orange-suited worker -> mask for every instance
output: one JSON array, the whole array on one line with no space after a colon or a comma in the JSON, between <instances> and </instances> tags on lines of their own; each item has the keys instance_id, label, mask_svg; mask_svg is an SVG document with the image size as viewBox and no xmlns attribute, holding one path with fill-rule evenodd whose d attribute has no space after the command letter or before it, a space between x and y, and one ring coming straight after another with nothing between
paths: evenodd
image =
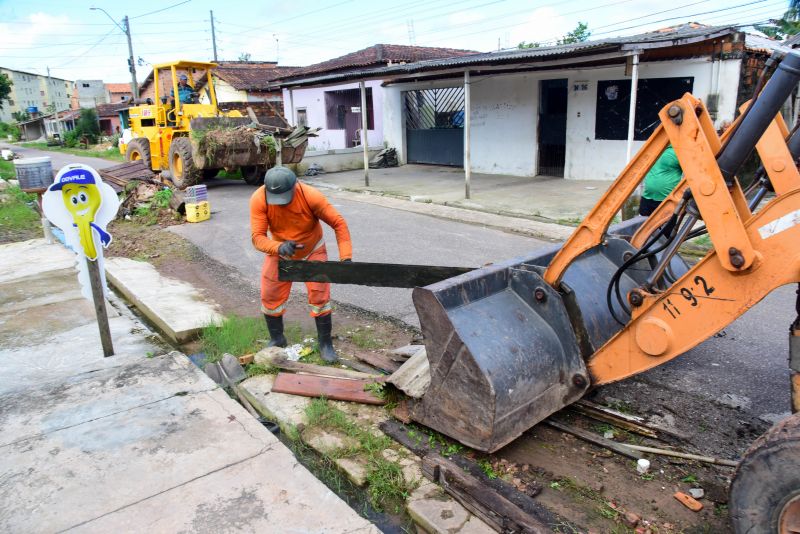
<instances>
[{"instance_id":1,"label":"orange-suited worker","mask_svg":"<svg viewBox=\"0 0 800 534\"><path fill-rule=\"evenodd\" d=\"M265 176L265 185L261 187L250 197L251 240L255 248L266 254L261 273L261 308L265 317L270 336L269 346L285 347L287 343L284 333L283 316L290 293L292 282L278 280L278 257L296 260L327 261L327 252L320 219L334 229L341 261L352 261L352 246L348 227L343 217L317 189L297 181L295 174L286 167L281 166L270 169ZM325 361L332 362L338 359L332 343L332 325L329 283L306 282L310 312L316 323L320 355Z\"/></svg>"}]
</instances>

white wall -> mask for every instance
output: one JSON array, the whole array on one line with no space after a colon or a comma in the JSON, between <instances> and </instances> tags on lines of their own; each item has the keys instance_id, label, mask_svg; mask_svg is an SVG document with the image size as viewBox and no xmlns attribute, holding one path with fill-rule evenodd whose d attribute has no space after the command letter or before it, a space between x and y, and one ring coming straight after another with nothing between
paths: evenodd
<instances>
[{"instance_id":1,"label":"white wall","mask_svg":"<svg viewBox=\"0 0 800 534\"><path fill-rule=\"evenodd\" d=\"M218 102L248 102L247 93L236 89L227 82L214 76L213 78L215 91ZM209 103L209 98L204 89L200 93L200 102L204 104Z\"/></svg>"},{"instance_id":2,"label":"white wall","mask_svg":"<svg viewBox=\"0 0 800 534\"><path fill-rule=\"evenodd\" d=\"M296 124L296 110L306 108L308 126L312 128L322 128L317 137L309 139L309 150L326 150L347 148L345 137L345 130L327 130L327 125L324 92L348 89L359 89L359 83L348 84L292 90L292 96L290 100L288 88L283 90L284 115L289 124ZM370 147L382 145L384 141L384 120L383 116L384 104L384 90L381 86L381 80L365 82L366 87L372 88L373 125L374 129L368 130L368 143Z\"/></svg>"},{"instance_id":3,"label":"white wall","mask_svg":"<svg viewBox=\"0 0 800 534\"><path fill-rule=\"evenodd\" d=\"M568 73L569 85L565 178L614 180L625 165L627 140L595 140L595 112L597 101L597 80L626 79L623 66L610 68L575 70ZM640 64L639 78L694 77L692 94L704 101L717 86L716 76L717 70L715 65L712 78L712 65L709 59L694 59L646 63ZM724 120L733 120L739 82L740 60L726 60L721 63L719 83L720 98L718 115L715 123L718 127ZM572 88L575 81L589 81L589 90L576 92ZM633 155L643 145L645 141L633 141Z\"/></svg>"},{"instance_id":4,"label":"white wall","mask_svg":"<svg viewBox=\"0 0 800 534\"><path fill-rule=\"evenodd\" d=\"M597 82L601 80L627 79L623 66L586 69L560 70L515 74L472 77L472 142L471 149L473 172L522 176L534 176L537 169L537 134L539 81L549 79L568 79L567 133L565 179L614 180L625 165L627 141L595 140L595 113L597 102ZM710 93L720 91L719 110L715 123L733 119L739 82L741 60L728 60L712 64L708 58L644 63L640 65L639 78L694 77L693 94L705 101ZM387 145L396 148L401 162L406 162L402 91L452 86L463 83L463 77L433 82L389 85L384 92L384 132ZM573 91L573 82L588 81L588 91ZM644 142L635 140L633 148L635 153Z\"/></svg>"}]
</instances>

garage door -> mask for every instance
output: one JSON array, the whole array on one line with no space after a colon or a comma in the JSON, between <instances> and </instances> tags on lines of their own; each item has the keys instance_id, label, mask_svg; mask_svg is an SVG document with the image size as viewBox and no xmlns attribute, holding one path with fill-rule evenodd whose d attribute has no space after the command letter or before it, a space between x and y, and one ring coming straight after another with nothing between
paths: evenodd
<instances>
[{"instance_id":1,"label":"garage door","mask_svg":"<svg viewBox=\"0 0 800 534\"><path fill-rule=\"evenodd\" d=\"M459 166L463 166L464 147L463 140L464 110L464 87L452 87L448 88L405 91L406 135L407 159L408 163L422 163Z\"/></svg>"}]
</instances>

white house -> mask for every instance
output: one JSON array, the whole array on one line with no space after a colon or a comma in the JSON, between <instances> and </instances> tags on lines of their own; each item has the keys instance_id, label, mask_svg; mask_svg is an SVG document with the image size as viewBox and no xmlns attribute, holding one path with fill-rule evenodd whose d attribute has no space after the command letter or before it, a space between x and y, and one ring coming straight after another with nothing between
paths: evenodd
<instances>
[{"instance_id":1,"label":"white house","mask_svg":"<svg viewBox=\"0 0 800 534\"><path fill-rule=\"evenodd\" d=\"M361 69L355 72L295 75L292 80L293 106L298 109L300 101L318 114L326 91L335 87L357 87L357 81L364 81L377 95L379 86L383 108L376 107L374 123L383 127L375 137L397 150L401 163L429 163L469 167L472 172L526 176L546 175L571 179L614 179L631 153L635 153L657 125L657 112L667 103L690 91L705 102L718 126L734 118L736 108L752 93L760 68L778 42L745 34L734 28L687 24L644 34L550 47L508 50ZM633 77L637 78L632 137L628 128ZM465 162L464 144L467 112L470 138L469 162ZM301 91L315 92L316 97L297 98ZM290 102L284 83L284 101ZM316 98L316 108L308 106Z\"/></svg>"},{"instance_id":2,"label":"white house","mask_svg":"<svg viewBox=\"0 0 800 534\"><path fill-rule=\"evenodd\" d=\"M476 52L455 49L398 45L379 44L320 63L301 68L287 76L283 76L274 86L282 88L285 116L288 122L323 129L312 139L305 159L309 161L322 154L342 156L333 167L330 158L324 166L328 170L346 168L351 160L356 166L361 160L361 147L363 139L360 81L362 71L429 59L456 57ZM383 113L385 105L383 79L370 79L365 82L365 93L367 120L367 139L369 147L376 150L383 147L385 127ZM324 78L328 76L337 76L337 83L314 83L315 79ZM354 154L350 159L346 154Z\"/></svg>"}]
</instances>

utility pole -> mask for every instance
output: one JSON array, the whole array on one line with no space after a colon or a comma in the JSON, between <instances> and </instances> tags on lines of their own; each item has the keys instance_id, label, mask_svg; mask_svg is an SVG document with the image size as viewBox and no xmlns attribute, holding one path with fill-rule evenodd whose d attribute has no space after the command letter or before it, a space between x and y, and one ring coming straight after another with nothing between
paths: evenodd
<instances>
[{"instance_id":1,"label":"utility pole","mask_svg":"<svg viewBox=\"0 0 800 534\"><path fill-rule=\"evenodd\" d=\"M216 63L218 59L217 56L217 50L215 34L215 26L214 19L213 10L210 10L210 15L211 29L212 37L213 55L213 59Z\"/></svg>"},{"instance_id":2,"label":"utility pole","mask_svg":"<svg viewBox=\"0 0 800 534\"><path fill-rule=\"evenodd\" d=\"M134 99L139 99L139 90L136 78L135 62L132 45L129 19L126 15L123 20L124 27L120 26L114 19L114 18L103 9L98 7L90 7L89 10L98 10L102 12L122 31L126 34L128 46L129 54L128 62L131 75L131 88Z\"/></svg>"},{"instance_id":3,"label":"utility pole","mask_svg":"<svg viewBox=\"0 0 800 534\"><path fill-rule=\"evenodd\" d=\"M127 14L124 18L124 28L127 38L129 53L129 68L131 75L131 87L134 99L139 99L139 90L136 75L135 62L132 45L130 29L130 23Z\"/></svg>"}]
</instances>

